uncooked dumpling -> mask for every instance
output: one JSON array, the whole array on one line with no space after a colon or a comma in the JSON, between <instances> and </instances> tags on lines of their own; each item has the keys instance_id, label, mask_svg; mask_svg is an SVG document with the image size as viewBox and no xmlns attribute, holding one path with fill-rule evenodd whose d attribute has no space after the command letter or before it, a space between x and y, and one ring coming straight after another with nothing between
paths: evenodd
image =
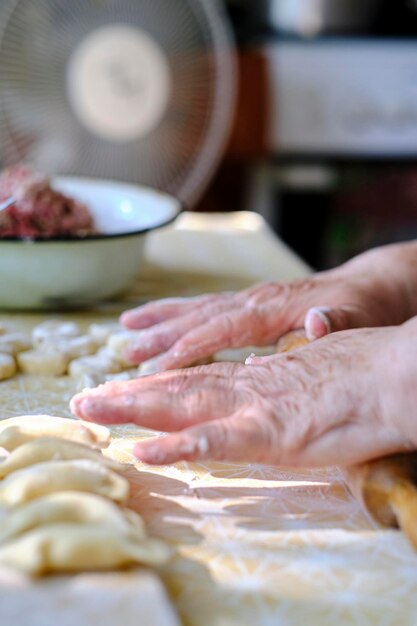
<instances>
[{"instance_id":1,"label":"uncooked dumpling","mask_svg":"<svg viewBox=\"0 0 417 626\"><path fill-rule=\"evenodd\" d=\"M88 459L104 465L116 471L122 470L123 466L119 463L105 456L99 451L95 449L79 443L55 437L40 437L27 442L13 450L9 456L4 461L0 463L0 478L7 476L17 470L40 463L48 461L52 461L82 459Z\"/></svg>"},{"instance_id":2,"label":"uncooked dumpling","mask_svg":"<svg viewBox=\"0 0 417 626\"><path fill-rule=\"evenodd\" d=\"M110 439L110 433L108 429L102 426L68 418L59 417L44 415L29 415L25 416L14 417L0 421L0 446L9 451L13 450L17 447L31 440L39 437L50 436L71 440L90 445L102 447L108 444Z\"/></svg>"},{"instance_id":3,"label":"uncooked dumpling","mask_svg":"<svg viewBox=\"0 0 417 626\"><path fill-rule=\"evenodd\" d=\"M33 328L32 333L32 341L35 346L41 346L57 340L72 338L80 335L81 333L80 327L74 322L70 321L54 320L46 320Z\"/></svg>"},{"instance_id":4,"label":"uncooked dumpling","mask_svg":"<svg viewBox=\"0 0 417 626\"><path fill-rule=\"evenodd\" d=\"M87 374L115 374L121 372L122 366L119 360L106 348L101 348L96 354L72 360L68 368L68 374L74 378L79 378Z\"/></svg>"},{"instance_id":5,"label":"uncooked dumpling","mask_svg":"<svg viewBox=\"0 0 417 626\"><path fill-rule=\"evenodd\" d=\"M128 347L138 344L143 335L143 331L123 330L121 331L110 335L107 341L107 348L111 354L112 354L126 367L131 367L133 364L125 359L124 355Z\"/></svg>"},{"instance_id":6,"label":"uncooked dumpling","mask_svg":"<svg viewBox=\"0 0 417 626\"><path fill-rule=\"evenodd\" d=\"M41 463L16 471L11 474L0 483L0 503L13 507L50 493L62 491L84 491L102 495L114 501L123 502L127 499L129 492L129 484L127 480L103 465L90 460L72 460Z\"/></svg>"},{"instance_id":7,"label":"uncooked dumpling","mask_svg":"<svg viewBox=\"0 0 417 626\"><path fill-rule=\"evenodd\" d=\"M116 322L107 322L102 323L94 323L90 325L88 330L89 334L96 343L103 346L106 344L107 340L112 333L117 333L123 330L122 326Z\"/></svg>"},{"instance_id":8,"label":"uncooked dumpling","mask_svg":"<svg viewBox=\"0 0 417 626\"><path fill-rule=\"evenodd\" d=\"M17 370L17 367L15 359L12 355L5 353L0 352L0 381L9 379L15 375Z\"/></svg>"},{"instance_id":9,"label":"uncooked dumpling","mask_svg":"<svg viewBox=\"0 0 417 626\"><path fill-rule=\"evenodd\" d=\"M138 539L144 539L146 535L145 526L141 517L131 510L120 508L111 501L99 495L81 492L69 492L53 493L26 503L7 513L4 518L0 520L0 544L19 536L26 532L38 527L58 523L103 524L113 528L114 532L127 534Z\"/></svg>"},{"instance_id":10,"label":"uncooked dumpling","mask_svg":"<svg viewBox=\"0 0 417 626\"><path fill-rule=\"evenodd\" d=\"M69 361L69 357L64 353L60 351L53 345L48 347L35 349L22 352L16 356L20 370L25 374L35 376L61 376L66 373Z\"/></svg>"},{"instance_id":11,"label":"uncooked dumpling","mask_svg":"<svg viewBox=\"0 0 417 626\"><path fill-rule=\"evenodd\" d=\"M0 352L9 354L15 356L21 352L28 350L32 348L32 344L30 338L23 333L17 332L12 332L10 333L2 334L0 337Z\"/></svg>"},{"instance_id":12,"label":"uncooked dumpling","mask_svg":"<svg viewBox=\"0 0 417 626\"><path fill-rule=\"evenodd\" d=\"M7 566L29 574L36 575L53 572L72 572L114 569L136 564L157 565L165 563L171 555L171 550L160 541L148 539L141 541L130 536L114 532L113 526L90 524L66 524L62 523L38 528L0 547L0 566Z\"/></svg>"}]
</instances>

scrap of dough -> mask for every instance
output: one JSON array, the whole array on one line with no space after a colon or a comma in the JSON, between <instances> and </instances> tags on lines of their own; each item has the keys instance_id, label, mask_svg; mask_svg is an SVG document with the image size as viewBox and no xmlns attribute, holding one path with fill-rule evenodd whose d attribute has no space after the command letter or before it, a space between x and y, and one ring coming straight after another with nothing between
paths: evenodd
<instances>
[{"instance_id":1,"label":"scrap of dough","mask_svg":"<svg viewBox=\"0 0 417 626\"><path fill-rule=\"evenodd\" d=\"M120 332L122 329L121 325L115 322L109 322L107 323L94 323L89 326L88 333L97 344L104 346L111 334Z\"/></svg>"},{"instance_id":2,"label":"scrap of dough","mask_svg":"<svg viewBox=\"0 0 417 626\"><path fill-rule=\"evenodd\" d=\"M27 442L13 450L10 454L4 461L0 463L0 479L5 477L15 471L40 463L51 461L83 459L88 459L104 465L116 471L122 471L123 465L105 456L98 450L76 442L54 437L41 437Z\"/></svg>"},{"instance_id":3,"label":"scrap of dough","mask_svg":"<svg viewBox=\"0 0 417 626\"><path fill-rule=\"evenodd\" d=\"M129 484L126 479L103 465L90 460L71 460L40 463L14 472L5 478L0 484L0 502L6 506L14 507L47 494L62 491L84 491L101 495L118 502L125 502L129 494Z\"/></svg>"},{"instance_id":4,"label":"scrap of dough","mask_svg":"<svg viewBox=\"0 0 417 626\"><path fill-rule=\"evenodd\" d=\"M19 332L13 332L0 335L0 352L15 356L21 352L28 350L32 348L32 343L29 336L23 333Z\"/></svg>"},{"instance_id":5,"label":"scrap of dough","mask_svg":"<svg viewBox=\"0 0 417 626\"><path fill-rule=\"evenodd\" d=\"M114 374L119 373L122 369L121 363L105 348L102 348L94 355L72 360L68 368L68 372L71 377L79 378L87 374Z\"/></svg>"},{"instance_id":6,"label":"scrap of dough","mask_svg":"<svg viewBox=\"0 0 417 626\"><path fill-rule=\"evenodd\" d=\"M171 549L160 541L149 539L141 541L126 535L115 533L113 527L105 525L61 523L35 529L15 540L0 547L0 565L13 568L32 575L38 575L54 572L73 572L121 568L136 564L157 565L165 563L170 557L172 553Z\"/></svg>"},{"instance_id":7,"label":"scrap of dough","mask_svg":"<svg viewBox=\"0 0 417 626\"><path fill-rule=\"evenodd\" d=\"M26 374L31 375L60 376L65 374L67 370L69 359L67 355L52 346L44 349L39 348L22 352L17 355L18 364L21 371Z\"/></svg>"},{"instance_id":8,"label":"scrap of dough","mask_svg":"<svg viewBox=\"0 0 417 626\"><path fill-rule=\"evenodd\" d=\"M32 529L46 525L58 523L105 524L113 528L114 532L119 532L130 535L138 539L145 539L146 531L143 519L133 511L116 506L113 502L99 495L84 492L69 491L49 494L21 505L6 515L1 519L0 530L0 543L4 543Z\"/></svg>"},{"instance_id":9,"label":"scrap of dough","mask_svg":"<svg viewBox=\"0 0 417 626\"><path fill-rule=\"evenodd\" d=\"M79 378L77 388L80 392L88 388L94 388L98 386L107 382L116 381L126 381L131 380L137 377L137 372L136 367L116 374L109 374L95 373L85 374Z\"/></svg>"},{"instance_id":10,"label":"scrap of dough","mask_svg":"<svg viewBox=\"0 0 417 626\"><path fill-rule=\"evenodd\" d=\"M104 447L108 445L110 441L110 432L106 427L73 419L46 415L27 415L0 420L0 446L9 451L11 451L30 440L41 437L51 436L78 442L97 447Z\"/></svg>"},{"instance_id":11,"label":"scrap of dough","mask_svg":"<svg viewBox=\"0 0 417 626\"><path fill-rule=\"evenodd\" d=\"M12 377L16 374L17 370L17 366L14 357L8 354L4 353L0 353L0 381L8 379Z\"/></svg>"},{"instance_id":12,"label":"scrap of dough","mask_svg":"<svg viewBox=\"0 0 417 626\"><path fill-rule=\"evenodd\" d=\"M37 347L55 340L64 339L75 337L81 334L80 327L76 323L71 321L51 320L47 320L34 327L31 333L33 345Z\"/></svg>"}]
</instances>

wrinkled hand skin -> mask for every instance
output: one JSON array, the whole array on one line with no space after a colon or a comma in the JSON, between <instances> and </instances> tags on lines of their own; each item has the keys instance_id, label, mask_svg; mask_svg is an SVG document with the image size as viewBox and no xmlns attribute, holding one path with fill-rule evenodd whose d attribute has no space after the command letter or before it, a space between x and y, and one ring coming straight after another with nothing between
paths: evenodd
<instances>
[{"instance_id":1,"label":"wrinkled hand skin","mask_svg":"<svg viewBox=\"0 0 417 626\"><path fill-rule=\"evenodd\" d=\"M152 302L124 313L120 321L129 328L143 330L138 341L128 349L125 357L135 365L151 360L153 373L190 366L224 349L255 345L259 346L272 345L288 331L304 327L310 341L336 331L355 328L397 325L417 314L417 243L410 243L383 247L364 254L337 269L317 274L307 279L286 284L280 283L261 284L237 293L222 293L187 299L169 299Z\"/></svg>"},{"instance_id":2,"label":"wrinkled hand skin","mask_svg":"<svg viewBox=\"0 0 417 626\"><path fill-rule=\"evenodd\" d=\"M71 404L72 411L81 418L105 424L130 422L171 434L136 444L135 454L146 463L161 465L183 460L214 460L255 462L285 466L305 466L348 465L376 457L417 447L417 433L415 408L417 404L417 318L402 326L337 332L290 353L249 360L247 364L218 363L179 371L171 371L126 382L112 382L93 390L88 390L74 397Z\"/></svg>"}]
</instances>

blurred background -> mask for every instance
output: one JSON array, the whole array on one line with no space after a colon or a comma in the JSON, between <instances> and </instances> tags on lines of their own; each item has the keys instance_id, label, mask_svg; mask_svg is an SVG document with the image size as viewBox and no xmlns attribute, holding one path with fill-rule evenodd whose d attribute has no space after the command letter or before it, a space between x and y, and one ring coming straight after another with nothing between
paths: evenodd
<instances>
[{"instance_id":1,"label":"blurred background","mask_svg":"<svg viewBox=\"0 0 417 626\"><path fill-rule=\"evenodd\" d=\"M177 195L191 210L211 212L246 210L259 212L279 236L315 269L332 267L371 246L417 237L417 0L0 0L0 166L27 159L44 171L114 178L149 185Z\"/></svg>"},{"instance_id":2,"label":"blurred background","mask_svg":"<svg viewBox=\"0 0 417 626\"><path fill-rule=\"evenodd\" d=\"M227 7L238 43L240 81L237 110L231 139L217 176L197 208L206 211L255 210L262 214L278 234L316 269L331 267L372 246L417 237L417 0L226 0Z\"/></svg>"}]
</instances>

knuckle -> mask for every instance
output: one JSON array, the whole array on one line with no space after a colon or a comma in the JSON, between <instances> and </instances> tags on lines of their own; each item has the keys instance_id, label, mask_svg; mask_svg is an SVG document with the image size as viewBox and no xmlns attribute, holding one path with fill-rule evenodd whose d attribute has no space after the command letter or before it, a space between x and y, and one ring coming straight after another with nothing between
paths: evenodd
<instances>
[{"instance_id":1,"label":"knuckle","mask_svg":"<svg viewBox=\"0 0 417 626\"><path fill-rule=\"evenodd\" d=\"M220 419L215 425L213 424L207 434L208 435L203 435L205 439L210 457L219 460L223 460L228 458L231 435L226 419Z\"/></svg>"},{"instance_id":2,"label":"knuckle","mask_svg":"<svg viewBox=\"0 0 417 626\"><path fill-rule=\"evenodd\" d=\"M211 412L211 408L210 405L214 403L210 401L210 397L206 390L189 388L181 398L180 402L181 410L184 410L187 415L191 417L198 413L201 418L205 417L207 412Z\"/></svg>"},{"instance_id":3,"label":"knuckle","mask_svg":"<svg viewBox=\"0 0 417 626\"><path fill-rule=\"evenodd\" d=\"M282 427L281 423L270 416L264 414L262 417L258 416L254 418L255 428L251 434L251 445L255 453L253 459L257 462L272 462L278 458L281 450L282 432Z\"/></svg>"},{"instance_id":4,"label":"knuckle","mask_svg":"<svg viewBox=\"0 0 417 626\"><path fill-rule=\"evenodd\" d=\"M229 312L227 312L218 317L217 331L223 336L228 337L232 336L237 329L237 322L238 320L234 314Z\"/></svg>"},{"instance_id":5,"label":"knuckle","mask_svg":"<svg viewBox=\"0 0 417 626\"><path fill-rule=\"evenodd\" d=\"M192 389L195 383L194 378L186 375L181 372L176 376L171 378L167 379L166 390L167 392L173 394L181 394L187 392Z\"/></svg>"},{"instance_id":6,"label":"knuckle","mask_svg":"<svg viewBox=\"0 0 417 626\"><path fill-rule=\"evenodd\" d=\"M286 455L295 455L304 449L314 436L315 429L314 426L314 421L311 414L306 414L304 407L304 403L302 399L296 395L292 394L293 395L282 398L280 404L280 414L285 417L285 427L282 432L282 448Z\"/></svg>"},{"instance_id":7,"label":"knuckle","mask_svg":"<svg viewBox=\"0 0 417 626\"><path fill-rule=\"evenodd\" d=\"M245 294L245 306L249 308L256 306L276 297L280 294L285 285L280 283L270 281L272 282L268 282L262 283L253 288L246 291Z\"/></svg>"}]
</instances>

